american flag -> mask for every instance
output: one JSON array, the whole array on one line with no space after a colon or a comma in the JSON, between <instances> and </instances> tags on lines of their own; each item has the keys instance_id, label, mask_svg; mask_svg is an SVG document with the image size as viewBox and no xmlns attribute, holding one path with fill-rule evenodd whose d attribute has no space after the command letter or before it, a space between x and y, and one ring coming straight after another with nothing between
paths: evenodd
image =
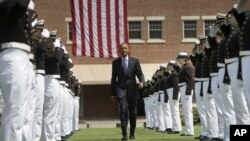
<instances>
[{"instance_id":1,"label":"american flag","mask_svg":"<svg viewBox=\"0 0 250 141\"><path fill-rule=\"evenodd\" d=\"M120 56L119 49L119 45L124 42L128 42L127 19L127 0L71 0L72 25L72 39L73 43L72 47L73 51L73 55L82 56L88 56L102 58L114 58Z\"/></svg>"}]
</instances>

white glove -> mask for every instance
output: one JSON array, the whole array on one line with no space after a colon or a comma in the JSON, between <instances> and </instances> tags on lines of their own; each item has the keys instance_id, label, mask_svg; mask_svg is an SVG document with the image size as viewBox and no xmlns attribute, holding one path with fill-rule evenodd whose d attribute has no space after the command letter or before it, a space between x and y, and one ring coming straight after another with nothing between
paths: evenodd
<instances>
[{"instance_id":1,"label":"white glove","mask_svg":"<svg viewBox=\"0 0 250 141\"><path fill-rule=\"evenodd\" d=\"M35 26L37 22L37 19L36 19L31 23L32 27L36 27Z\"/></svg>"},{"instance_id":2,"label":"white glove","mask_svg":"<svg viewBox=\"0 0 250 141\"><path fill-rule=\"evenodd\" d=\"M218 26L217 28L216 24L213 24L213 25L209 27L210 32L209 33L210 36L213 37L215 36L218 30Z\"/></svg>"},{"instance_id":3,"label":"white glove","mask_svg":"<svg viewBox=\"0 0 250 141\"><path fill-rule=\"evenodd\" d=\"M43 38L49 38L50 34L48 30L47 29L43 29L42 33L41 34Z\"/></svg>"},{"instance_id":4,"label":"white glove","mask_svg":"<svg viewBox=\"0 0 250 141\"><path fill-rule=\"evenodd\" d=\"M54 46L55 47L61 47L61 44L59 39L57 39L53 42Z\"/></svg>"}]
</instances>

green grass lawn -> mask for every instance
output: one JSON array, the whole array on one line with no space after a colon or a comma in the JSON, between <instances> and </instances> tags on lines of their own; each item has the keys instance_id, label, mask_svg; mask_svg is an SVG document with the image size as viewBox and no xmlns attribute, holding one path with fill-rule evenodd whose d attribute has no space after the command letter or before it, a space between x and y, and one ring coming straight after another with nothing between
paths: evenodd
<instances>
[{"instance_id":1,"label":"green grass lawn","mask_svg":"<svg viewBox=\"0 0 250 141\"><path fill-rule=\"evenodd\" d=\"M86 129L82 129L67 140L68 141L120 141L121 139L121 133L120 128L101 128L103 129L97 128L88 128ZM136 130L135 137L137 141L194 141L194 137L200 135L200 126L195 126L195 135L193 136L180 136L179 134L175 135L171 135L164 133L155 132L154 130L151 130L143 128L137 128ZM129 130L128 128L128 132L129 134Z\"/></svg>"}]
</instances>

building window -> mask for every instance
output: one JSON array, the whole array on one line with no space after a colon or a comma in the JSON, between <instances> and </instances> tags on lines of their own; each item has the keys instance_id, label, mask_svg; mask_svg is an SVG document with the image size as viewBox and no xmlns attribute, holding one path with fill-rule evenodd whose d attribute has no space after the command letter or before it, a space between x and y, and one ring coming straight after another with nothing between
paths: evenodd
<instances>
[{"instance_id":1,"label":"building window","mask_svg":"<svg viewBox=\"0 0 250 141\"><path fill-rule=\"evenodd\" d=\"M213 25L215 22L215 20L205 20L204 23L204 28L205 32L204 30L205 36L209 36L209 27Z\"/></svg>"},{"instance_id":2,"label":"building window","mask_svg":"<svg viewBox=\"0 0 250 141\"><path fill-rule=\"evenodd\" d=\"M129 39L142 39L142 22L140 21L129 21Z\"/></svg>"},{"instance_id":3,"label":"building window","mask_svg":"<svg viewBox=\"0 0 250 141\"><path fill-rule=\"evenodd\" d=\"M72 23L73 22L69 21L67 23L67 41L72 41Z\"/></svg>"},{"instance_id":4,"label":"building window","mask_svg":"<svg viewBox=\"0 0 250 141\"><path fill-rule=\"evenodd\" d=\"M184 38L197 38L197 21L187 20L189 21L184 21Z\"/></svg>"},{"instance_id":5,"label":"building window","mask_svg":"<svg viewBox=\"0 0 250 141\"><path fill-rule=\"evenodd\" d=\"M163 38L162 35L162 21L149 21L149 39L162 39Z\"/></svg>"}]
</instances>

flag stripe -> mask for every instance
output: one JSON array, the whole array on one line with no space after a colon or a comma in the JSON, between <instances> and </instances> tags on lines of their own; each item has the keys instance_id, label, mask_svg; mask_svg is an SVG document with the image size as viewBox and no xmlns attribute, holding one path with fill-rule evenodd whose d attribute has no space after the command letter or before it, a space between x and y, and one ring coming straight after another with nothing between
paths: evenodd
<instances>
[{"instance_id":1,"label":"flag stripe","mask_svg":"<svg viewBox=\"0 0 250 141\"><path fill-rule=\"evenodd\" d=\"M71 9L72 23L72 43L73 41L72 47L72 51L73 55L76 55L76 32L75 25L76 27L75 20L75 14L76 16L75 8L74 4L75 4L74 0L71 0Z\"/></svg>"},{"instance_id":2,"label":"flag stripe","mask_svg":"<svg viewBox=\"0 0 250 141\"><path fill-rule=\"evenodd\" d=\"M83 9L84 11L83 6L83 1L80 0L79 2L79 6L80 18L80 23L81 33L84 33L84 21L83 19L84 15L83 17L84 12ZM80 55L86 56L86 52L85 54L86 50L85 45L85 34L81 34L82 36L81 44L82 46L82 53L81 51L82 54Z\"/></svg>"},{"instance_id":3,"label":"flag stripe","mask_svg":"<svg viewBox=\"0 0 250 141\"><path fill-rule=\"evenodd\" d=\"M128 27L127 23L128 25L127 16L127 0L123 0L124 12L123 10L124 18L124 23L123 21L124 25L124 42L128 43Z\"/></svg>"},{"instance_id":4,"label":"flag stripe","mask_svg":"<svg viewBox=\"0 0 250 141\"><path fill-rule=\"evenodd\" d=\"M111 0L110 7L110 11L111 27L111 40L112 38L111 42L112 40L111 44L112 43L111 45L112 49L112 53L114 57L117 57L117 53L116 46L117 48L116 39L116 23L115 14L116 14L114 10L115 10L115 0Z\"/></svg>"},{"instance_id":5,"label":"flag stripe","mask_svg":"<svg viewBox=\"0 0 250 141\"><path fill-rule=\"evenodd\" d=\"M97 2L97 16L96 14L97 20L97 24L98 30L97 28L98 32L97 35L98 33L98 46L99 44L98 48L99 52L99 56L102 58L104 57L103 54L103 48L102 44L103 46L102 41L102 17L100 16L102 16L101 12L102 14L102 9L101 4L102 4L101 2Z\"/></svg>"},{"instance_id":6,"label":"flag stripe","mask_svg":"<svg viewBox=\"0 0 250 141\"><path fill-rule=\"evenodd\" d=\"M84 56L112 58L120 56L119 49L120 43L128 41L127 32L127 0L71 0L72 27L72 42L73 40L72 49L73 55Z\"/></svg>"},{"instance_id":7,"label":"flag stripe","mask_svg":"<svg viewBox=\"0 0 250 141\"><path fill-rule=\"evenodd\" d=\"M94 56L94 52L93 39L93 27L92 23L93 25L92 21L93 23L92 19L93 21L92 12L92 1L88 1L88 15L89 29L89 33L90 41L89 39L90 45L90 55L93 56Z\"/></svg>"},{"instance_id":8,"label":"flag stripe","mask_svg":"<svg viewBox=\"0 0 250 141\"><path fill-rule=\"evenodd\" d=\"M102 13L101 11L102 15L102 37L103 53L105 58L109 57L107 43L107 30L106 15L106 0L102 0L102 7L101 5L102 9Z\"/></svg>"},{"instance_id":9,"label":"flag stripe","mask_svg":"<svg viewBox=\"0 0 250 141\"><path fill-rule=\"evenodd\" d=\"M111 19L110 14L110 1L108 0L106 3L106 9L107 9L106 13L107 17L106 16L107 22L107 44L109 56L109 58L112 58L113 54L112 54L111 39L111 22L110 17Z\"/></svg>"},{"instance_id":10,"label":"flag stripe","mask_svg":"<svg viewBox=\"0 0 250 141\"><path fill-rule=\"evenodd\" d=\"M120 41L119 34L120 36L119 23L119 16L120 18L119 11L119 1L117 0L115 0L115 21L116 23L115 24L116 28L115 26L116 32L116 48L118 56L120 56L119 53L120 53L119 50Z\"/></svg>"}]
</instances>

